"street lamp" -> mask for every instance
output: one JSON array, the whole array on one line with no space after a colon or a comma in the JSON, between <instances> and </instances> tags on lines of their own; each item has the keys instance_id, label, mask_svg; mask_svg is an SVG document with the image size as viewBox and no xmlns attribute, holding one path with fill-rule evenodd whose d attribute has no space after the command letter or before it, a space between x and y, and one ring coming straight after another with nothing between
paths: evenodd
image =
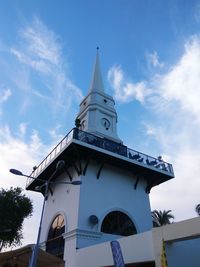
<instances>
[{"instance_id":1,"label":"street lamp","mask_svg":"<svg viewBox=\"0 0 200 267\"><path fill-rule=\"evenodd\" d=\"M45 180L33 177L29 175L24 174L20 171L15 169L10 169L10 172L13 174L30 178L32 178L32 179L44 182L39 188L45 187L45 190L43 203L41 215L40 220L39 228L38 230L37 241L33 249L33 250L29 267L36 267L39 249L39 243L40 239L42 222L44 213L45 205L46 201L48 197L48 193L49 185L52 184L64 184L79 185L83 183L81 181L63 182L53 182L51 181L54 176L58 170L63 169L65 165L65 161L63 160L61 160L57 162L55 171L52 174L49 178L48 180Z\"/></svg>"}]
</instances>

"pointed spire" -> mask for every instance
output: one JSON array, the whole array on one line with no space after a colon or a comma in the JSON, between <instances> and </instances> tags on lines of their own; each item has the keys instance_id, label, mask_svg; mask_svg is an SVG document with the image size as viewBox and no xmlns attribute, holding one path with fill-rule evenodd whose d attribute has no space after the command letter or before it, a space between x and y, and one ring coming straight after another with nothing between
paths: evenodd
<instances>
[{"instance_id":1,"label":"pointed spire","mask_svg":"<svg viewBox=\"0 0 200 267\"><path fill-rule=\"evenodd\" d=\"M94 67L92 79L90 87L89 92L91 92L95 90L102 91L104 92L104 88L103 83L101 72L100 66L99 53L99 47L97 47L96 58L95 64Z\"/></svg>"}]
</instances>

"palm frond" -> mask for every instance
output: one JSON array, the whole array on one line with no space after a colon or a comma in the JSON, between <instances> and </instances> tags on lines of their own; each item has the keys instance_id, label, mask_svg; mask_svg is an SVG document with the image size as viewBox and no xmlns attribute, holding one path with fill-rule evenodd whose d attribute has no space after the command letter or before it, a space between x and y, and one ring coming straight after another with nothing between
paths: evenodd
<instances>
[{"instance_id":1,"label":"palm frond","mask_svg":"<svg viewBox=\"0 0 200 267\"><path fill-rule=\"evenodd\" d=\"M167 210L160 211L162 210L153 210L151 214L152 215L153 225L155 227L159 227L163 225L170 224L170 219L174 219L175 218L173 214L172 213L171 214L172 210L169 210L165 211Z\"/></svg>"}]
</instances>

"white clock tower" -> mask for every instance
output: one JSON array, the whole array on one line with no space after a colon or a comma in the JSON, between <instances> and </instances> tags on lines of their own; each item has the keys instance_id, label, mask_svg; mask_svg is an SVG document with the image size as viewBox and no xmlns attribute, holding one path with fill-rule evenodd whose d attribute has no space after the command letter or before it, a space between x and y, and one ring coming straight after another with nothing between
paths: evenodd
<instances>
[{"instance_id":1,"label":"white clock tower","mask_svg":"<svg viewBox=\"0 0 200 267\"><path fill-rule=\"evenodd\" d=\"M93 74L91 83L88 94L83 100L80 105L80 110L78 114L77 118L79 122L79 129L84 131L89 132L98 136L107 138L119 143L122 143L117 134L117 115L116 111L114 107L115 103L113 98L109 95L105 93L101 73L98 48L97 49L96 60L95 62Z\"/></svg>"},{"instance_id":2,"label":"white clock tower","mask_svg":"<svg viewBox=\"0 0 200 267\"><path fill-rule=\"evenodd\" d=\"M105 93L100 68L98 49L90 88L88 94L80 104L80 110L77 116L76 125L55 147L33 171L30 178L28 179L26 189L38 192L38 188L44 189L45 184L49 184L48 191L45 200L45 208L42 222L40 244L45 251L58 257L65 261L65 267L87 267L76 263L77 251L82 252L84 248L93 245L148 231L152 229L152 222L149 198L150 189L174 177L172 165L159 158L155 158L125 146L117 135L117 115L114 107L115 103L112 97ZM74 186L69 182L75 182ZM57 167L63 165L62 169Z\"/></svg>"}]
</instances>

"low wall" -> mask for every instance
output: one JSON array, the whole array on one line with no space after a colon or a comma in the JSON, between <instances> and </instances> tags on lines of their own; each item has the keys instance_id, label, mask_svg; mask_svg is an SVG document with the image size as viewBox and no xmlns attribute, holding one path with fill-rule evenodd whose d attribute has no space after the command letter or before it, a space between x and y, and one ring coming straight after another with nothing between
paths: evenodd
<instances>
[{"instance_id":1,"label":"low wall","mask_svg":"<svg viewBox=\"0 0 200 267\"><path fill-rule=\"evenodd\" d=\"M154 261L154 253L152 243L152 231L147 232L119 239L118 240L120 244L125 263L141 262L150 261ZM77 250L76 263L75 267L96 267L113 265L113 259L110 244L111 242L101 243L101 244L90 247L83 248Z\"/></svg>"}]
</instances>

